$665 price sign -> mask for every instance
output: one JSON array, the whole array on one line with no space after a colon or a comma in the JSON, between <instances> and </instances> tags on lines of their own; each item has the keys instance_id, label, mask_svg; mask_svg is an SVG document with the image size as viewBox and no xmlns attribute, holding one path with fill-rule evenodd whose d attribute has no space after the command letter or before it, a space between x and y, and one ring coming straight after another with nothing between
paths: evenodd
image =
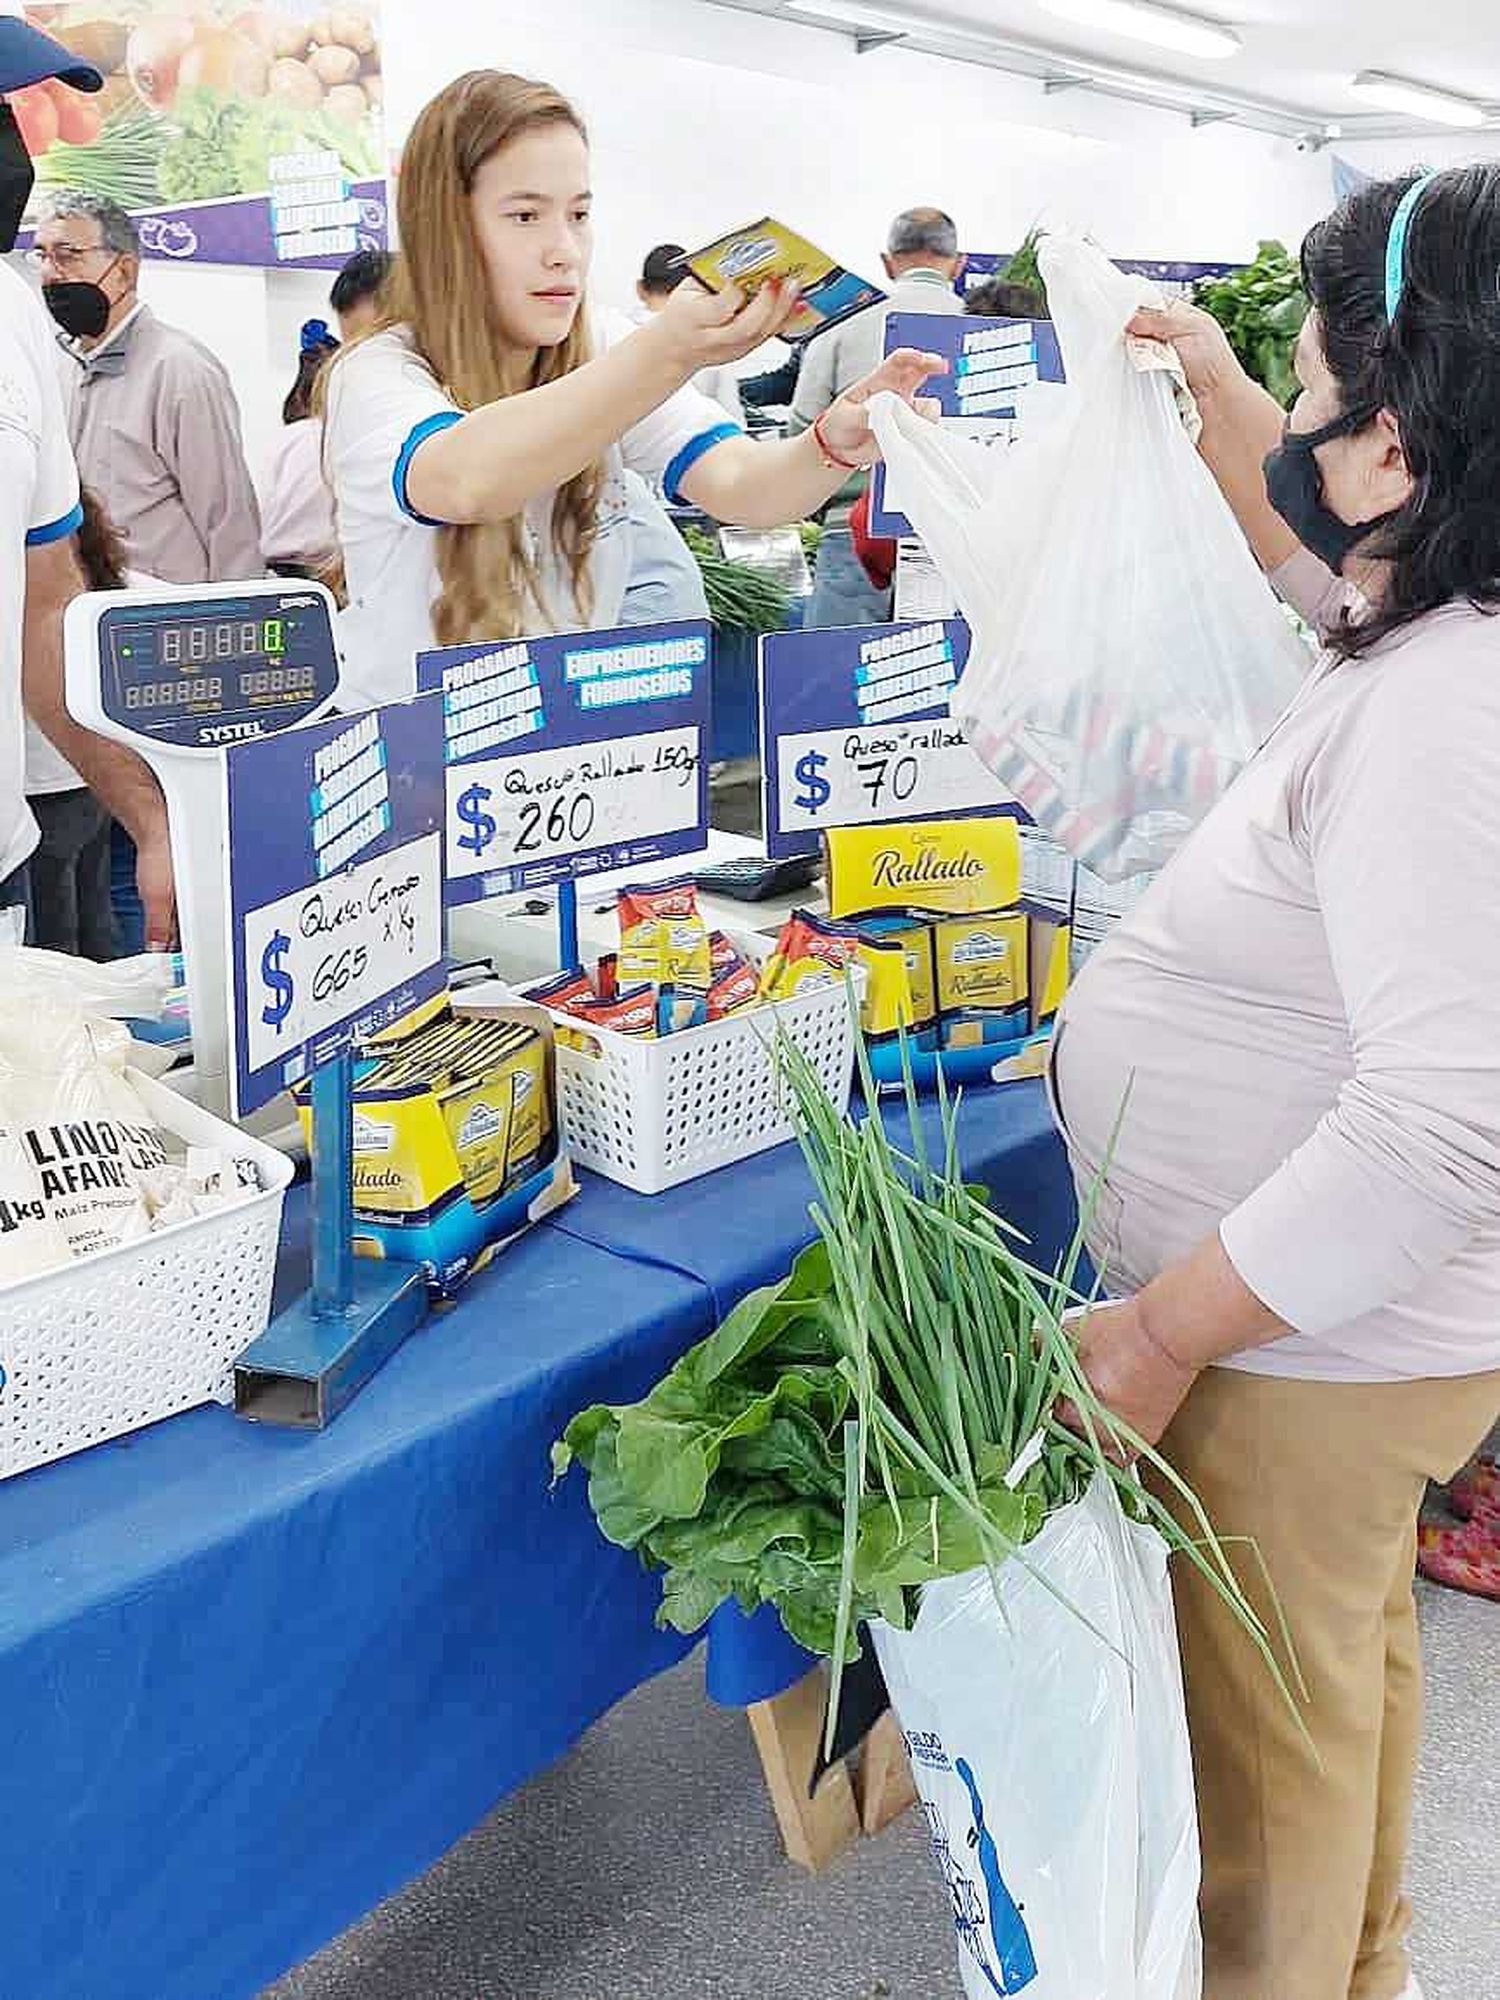
<instances>
[{"instance_id":1,"label":"$665 price sign","mask_svg":"<svg viewBox=\"0 0 1500 2000\"><path fill-rule=\"evenodd\" d=\"M439 837L433 833L247 914L244 919L248 1050L251 1066L257 1069L352 1015L441 958L441 859Z\"/></svg>"}]
</instances>

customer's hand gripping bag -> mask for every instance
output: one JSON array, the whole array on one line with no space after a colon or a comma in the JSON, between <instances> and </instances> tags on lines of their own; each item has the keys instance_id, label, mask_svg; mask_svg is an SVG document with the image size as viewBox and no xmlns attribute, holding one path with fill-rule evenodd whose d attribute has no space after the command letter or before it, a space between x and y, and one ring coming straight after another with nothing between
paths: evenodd
<instances>
[{"instance_id":1,"label":"customer's hand gripping bag","mask_svg":"<svg viewBox=\"0 0 1500 2000\"><path fill-rule=\"evenodd\" d=\"M926 1586L912 1631L874 1627L878 1656L907 1744L937 1863L949 1893L967 2000L1023 1993L1027 2000L1201 2000L1202 1978L1197 1908L1199 1857L1194 1789L1165 1546L1152 1530L1127 1522L1111 1482L1101 1475L1081 1501L1055 1514L1025 1553L1029 1569L1013 1558L998 1571L998 1592L984 1569Z\"/></svg>"},{"instance_id":2,"label":"customer's hand gripping bag","mask_svg":"<svg viewBox=\"0 0 1500 2000\"><path fill-rule=\"evenodd\" d=\"M1180 376L1170 351L1125 338L1124 329L1137 307L1162 301L1149 282L1119 273L1093 245L1049 237L1039 253L1067 373L1067 388L1048 391L1033 424L1023 399L1018 442L993 452L931 424L887 394L871 405L871 419L906 512L950 586L974 635L968 666L950 705L981 759L1041 825L1098 874L1115 882L1163 865L1269 733L1307 670L1309 660L1183 423Z\"/></svg>"}]
</instances>

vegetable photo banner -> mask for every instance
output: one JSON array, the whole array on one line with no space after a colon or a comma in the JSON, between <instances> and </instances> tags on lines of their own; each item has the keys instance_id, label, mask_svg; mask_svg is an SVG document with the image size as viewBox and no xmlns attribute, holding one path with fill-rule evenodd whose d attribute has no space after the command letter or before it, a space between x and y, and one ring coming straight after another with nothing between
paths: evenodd
<instances>
[{"instance_id":1,"label":"vegetable photo banner","mask_svg":"<svg viewBox=\"0 0 1500 2000\"><path fill-rule=\"evenodd\" d=\"M147 257L265 267L337 267L359 248L385 248L388 239L382 75L377 11L369 1L320 9L308 0L272 0L248 7L238 0L73 0L29 8L27 17L105 73L104 91L85 97L56 82L34 85L10 98L38 174L31 224L53 194L73 188L115 199L135 216Z\"/></svg>"}]
</instances>

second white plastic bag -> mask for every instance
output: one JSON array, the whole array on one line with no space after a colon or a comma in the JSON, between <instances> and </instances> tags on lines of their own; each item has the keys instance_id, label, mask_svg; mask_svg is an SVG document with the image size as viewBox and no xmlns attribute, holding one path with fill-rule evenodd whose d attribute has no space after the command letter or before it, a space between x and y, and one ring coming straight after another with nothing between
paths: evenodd
<instances>
[{"instance_id":1,"label":"second white plastic bag","mask_svg":"<svg viewBox=\"0 0 1500 2000\"><path fill-rule=\"evenodd\" d=\"M1135 308L1161 300L1149 282L1122 274L1091 244L1049 237L1040 255L1067 375L1066 389L1036 393L1048 420L1029 425L1024 407L1017 444L993 451L931 424L891 395L877 398L870 415L905 510L953 592L974 636L970 660L951 707L983 761L1046 830L1105 879L1116 881L1162 866L1258 747L1293 696L1310 662L1184 426L1175 376L1123 336Z\"/></svg>"},{"instance_id":2,"label":"second white plastic bag","mask_svg":"<svg viewBox=\"0 0 1500 2000\"><path fill-rule=\"evenodd\" d=\"M1026 2000L1201 2000L1202 1977L1197 1908L1199 1857L1194 1786L1165 1545L1154 1531L1126 1519L1112 1484L1100 1475L1082 1500L1055 1515L1025 1552L1030 1571L1013 1559L998 1572L998 1593L984 1570L927 1586L911 1632L875 1627L876 1649L909 1752L938 1865L950 1894L966 2000L1024 1993Z\"/></svg>"}]
</instances>

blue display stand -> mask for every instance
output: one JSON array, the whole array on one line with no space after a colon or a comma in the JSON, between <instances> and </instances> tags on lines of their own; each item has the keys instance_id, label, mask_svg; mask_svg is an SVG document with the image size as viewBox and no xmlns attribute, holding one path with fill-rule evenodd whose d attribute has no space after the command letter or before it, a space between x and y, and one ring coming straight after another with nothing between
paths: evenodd
<instances>
[{"instance_id":1,"label":"blue display stand","mask_svg":"<svg viewBox=\"0 0 1500 2000\"><path fill-rule=\"evenodd\" d=\"M345 1048L314 1071L310 1088L312 1127L312 1285L237 1360L235 1372L235 1409L243 1417L300 1428L321 1429L341 1410L427 1315L427 1283L422 1267L392 1265L354 1255L352 1181L354 1056Z\"/></svg>"}]
</instances>

